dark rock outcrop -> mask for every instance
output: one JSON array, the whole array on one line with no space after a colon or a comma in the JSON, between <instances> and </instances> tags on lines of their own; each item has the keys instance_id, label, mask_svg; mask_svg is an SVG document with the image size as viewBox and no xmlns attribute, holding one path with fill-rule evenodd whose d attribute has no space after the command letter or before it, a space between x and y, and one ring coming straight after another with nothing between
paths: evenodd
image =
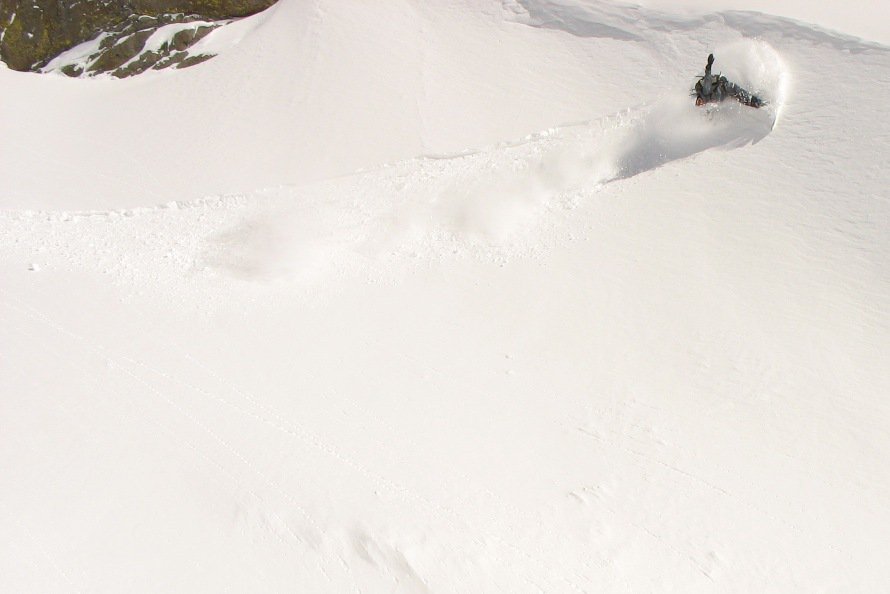
<instances>
[{"instance_id":1,"label":"dark rock outcrop","mask_svg":"<svg viewBox=\"0 0 890 594\"><path fill-rule=\"evenodd\" d=\"M60 53L105 32L122 28L134 17L152 19L177 14L212 21L226 20L250 15L265 9L278 0L1 0L0 5L0 57L11 69L23 71L37 71ZM121 65L140 52L131 52L139 43L139 36L129 42L133 47L122 47L115 57L106 58L111 65L128 53L133 55L116 66ZM193 40L179 40L179 46L187 47ZM161 25L156 23L141 30L146 31L156 29Z\"/></svg>"},{"instance_id":2,"label":"dark rock outcrop","mask_svg":"<svg viewBox=\"0 0 890 594\"><path fill-rule=\"evenodd\" d=\"M191 47L212 31L230 21L209 21L197 15L173 14L164 14L157 16L131 16L121 23L101 33L92 44L80 49L75 55L62 57L49 63L42 71L59 71L71 77L90 76L105 73L121 78L136 75L151 69L157 70L170 67L183 68L199 63L210 58L211 54L190 52ZM163 43L156 40L147 48L146 43L160 29L169 25L174 27L162 35Z\"/></svg>"}]
</instances>

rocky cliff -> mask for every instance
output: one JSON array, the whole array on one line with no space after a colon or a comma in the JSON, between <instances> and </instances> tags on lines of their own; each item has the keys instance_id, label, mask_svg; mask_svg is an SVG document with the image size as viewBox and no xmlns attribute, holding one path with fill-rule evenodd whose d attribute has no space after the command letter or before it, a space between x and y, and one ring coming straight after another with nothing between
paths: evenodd
<instances>
[{"instance_id":1,"label":"rocky cliff","mask_svg":"<svg viewBox=\"0 0 890 594\"><path fill-rule=\"evenodd\" d=\"M187 65L191 62L181 51L212 29L215 24L256 13L274 4L276 0L0 0L0 57L11 69L22 71L39 71L60 53L107 33L96 47L97 53L89 64L89 73L108 72L121 76L137 73L145 68L176 64ZM150 35L160 27L193 22L202 24L181 28L175 43L169 43L163 51L156 51L147 58L143 57L143 45ZM84 74L84 67L66 69L68 75Z\"/></svg>"}]
</instances>

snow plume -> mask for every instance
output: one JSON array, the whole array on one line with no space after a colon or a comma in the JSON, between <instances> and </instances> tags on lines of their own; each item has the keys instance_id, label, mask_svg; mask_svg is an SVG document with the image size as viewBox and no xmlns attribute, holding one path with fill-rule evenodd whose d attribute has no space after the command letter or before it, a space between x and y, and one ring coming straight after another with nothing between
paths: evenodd
<instances>
[{"instance_id":1,"label":"snow plume","mask_svg":"<svg viewBox=\"0 0 890 594\"><path fill-rule=\"evenodd\" d=\"M559 127L469 153L421 157L310 186L284 187L254 195L269 203L275 214L249 215L208 238L200 264L244 280L313 279L357 255L374 258L422 252L439 256L467 250L492 250L501 256L520 247L549 210L573 206L581 189L595 190L607 184L632 177L709 150L730 150L760 141L773 130L784 98L787 75L776 52L765 43L747 41L716 49L719 65L725 64L724 74L766 99L768 106L758 110L731 101L702 108L694 106L687 88L677 88L655 103L596 120Z\"/></svg>"},{"instance_id":2,"label":"snow plume","mask_svg":"<svg viewBox=\"0 0 890 594\"><path fill-rule=\"evenodd\" d=\"M288 278L303 281L315 280L339 254L341 244L348 243L348 210L343 204L337 205L309 201L302 203L287 200L290 191L283 189L277 193L277 198L268 202L269 211L247 214L242 211L243 200L236 198L231 200L227 210L235 216L234 222L207 237L201 254L197 261L197 268L213 270L244 281L267 282ZM290 202L288 206L280 205L279 200Z\"/></svg>"},{"instance_id":3,"label":"snow plume","mask_svg":"<svg viewBox=\"0 0 890 594\"><path fill-rule=\"evenodd\" d=\"M473 156L459 158L474 164L476 171L465 180L459 179L437 198L438 211L451 229L501 238L531 221L535 213L560 195L585 186L596 186L634 176L710 149L728 150L759 142L775 127L787 92L787 72L778 54L766 42L742 41L717 50L729 66L725 71L730 78L767 101L766 108L754 109L730 101L704 109L695 107L686 89L679 89L651 105L625 111L600 120L548 130L509 145L503 145Z\"/></svg>"},{"instance_id":4,"label":"snow plume","mask_svg":"<svg viewBox=\"0 0 890 594\"><path fill-rule=\"evenodd\" d=\"M724 149L734 148L757 142L769 133L773 121L768 113L753 110L735 103L727 103L710 108L698 108L692 105L688 97L671 97L648 109L628 123L606 134L598 150L597 158L604 166L611 165L611 178L603 181L628 178L676 160L686 158L706 150L715 148Z\"/></svg>"},{"instance_id":5,"label":"snow plume","mask_svg":"<svg viewBox=\"0 0 890 594\"><path fill-rule=\"evenodd\" d=\"M710 149L732 149L761 141L775 126L787 93L787 72L778 54L767 43L747 40L717 49L726 65L726 76L767 101L766 108L754 109L730 101L703 109L695 107L686 89L679 89L651 105L629 110L600 120L546 131L511 145L498 147L477 158L478 169L487 169L490 173L477 172L469 183L457 183L439 198L444 213L452 228L501 238L530 221L535 211L561 194L586 186L596 186L616 180L628 178Z\"/></svg>"},{"instance_id":6,"label":"snow plume","mask_svg":"<svg viewBox=\"0 0 890 594\"><path fill-rule=\"evenodd\" d=\"M594 190L709 150L729 150L757 142L770 133L776 117L770 109L757 110L729 102L711 109L696 108L686 95L675 94L652 106L626 112L592 122L545 131L515 143L495 146L472 154L450 157L420 158L310 186L281 188L264 192L261 198L272 212L249 215L208 238L200 264L248 281L282 279L312 280L357 256L375 258L422 253L437 256L482 248L502 256L522 246L549 210L573 207L581 189Z\"/></svg>"},{"instance_id":7,"label":"snow plume","mask_svg":"<svg viewBox=\"0 0 890 594\"><path fill-rule=\"evenodd\" d=\"M716 47L715 53L714 71L722 74L732 81L765 100L771 108L769 111L777 123L788 93L790 75L786 65L777 51L770 45L763 41L745 39L723 46Z\"/></svg>"}]
</instances>

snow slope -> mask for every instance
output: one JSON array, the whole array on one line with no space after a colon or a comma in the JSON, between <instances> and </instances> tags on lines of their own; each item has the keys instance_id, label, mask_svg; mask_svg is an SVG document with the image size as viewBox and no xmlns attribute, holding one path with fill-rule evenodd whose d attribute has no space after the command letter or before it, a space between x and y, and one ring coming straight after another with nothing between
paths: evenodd
<instances>
[{"instance_id":1,"label":"snow slope","mask_svg":"<svg viewBox=\"0 0 890 594\"><path fill-rule=\"evenodd\" d=\"M886 563L890 453L887 356L890 345L890 124L882 108L890 86L890 49L779 18L738 12L711 18L584 0L392 2L283 0L274 10L227 31L221 56L189 70L121 81L86 81L0 72L4 92L0 180L0 591L360 592L745 592L882 591L890 580ZM725 104L709 115L689 105L687 87L712 49L720 69L771 100L763 112Z\"/></svg>"},{"instance_id":2,"label":"snow slope","mask_svg":"<svg viewBox=\"0 0 890 594\"><path fill-rule=\"evenodd\" d=\"M813 2L805 0L784 0L777 2L770 0L640 0L637 4L653 9L700 14L711 12L740 10L745 11L756 11L812 23L824 29L884 44L890 43L890 29L885 25L890 18L890 6L882 0L857 0L843 3L829 2Z\"/></svg>"}]
</instances>

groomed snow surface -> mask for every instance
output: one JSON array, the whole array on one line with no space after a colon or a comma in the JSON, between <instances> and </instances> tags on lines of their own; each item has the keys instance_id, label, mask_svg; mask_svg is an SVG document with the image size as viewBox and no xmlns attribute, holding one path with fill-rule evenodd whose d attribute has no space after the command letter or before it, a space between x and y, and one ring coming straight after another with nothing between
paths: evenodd
<instances>
[{"instance_id":1,"label":"groomed snow surface","mask_svg":"<svg viewBox=\"0 0 890 594\"><path fill-rule=\"evenodd\" d=\"M795 2L779 3L778 16L749 12L700 13L661 0L643 8L593 0L282 1L269 11L216 30L200 42L219 57L191 69L114 80L0 72L0 506L0 592L883 592L890 583L890 267L890 48L793 19ZM687 91L713 50L717 69L770 102L762 111L731 104L696 110Z\"/></svg>"}]
</instances>

